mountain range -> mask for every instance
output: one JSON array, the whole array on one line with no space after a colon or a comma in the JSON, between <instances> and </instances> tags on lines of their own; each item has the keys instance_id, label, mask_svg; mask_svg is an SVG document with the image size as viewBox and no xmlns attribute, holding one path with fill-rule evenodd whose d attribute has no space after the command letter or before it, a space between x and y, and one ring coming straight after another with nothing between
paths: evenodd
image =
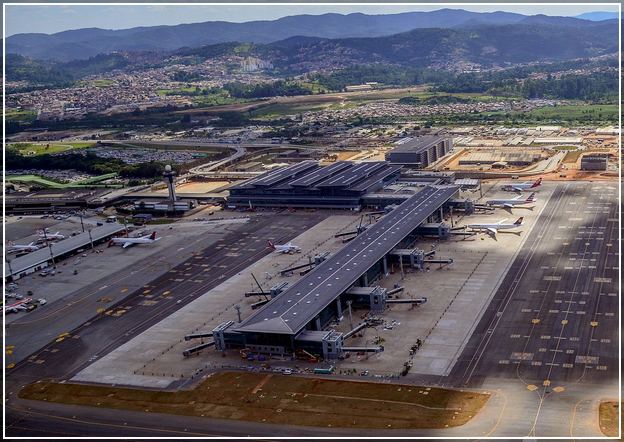
<instances>
[{"instance_id":1,"label":"mountain range","mask_svg":"<svg viewBox=\"0 0 624 442\"><path fill-rule=\"evenodd\" d=\"M314 39L339 39L342 43L350 45L358 43L346 43L349 39L386 37L418 30L436 28L432 33L439 36L450 35L460 37L472 29L505 26L543 26L564 27L577 30L585 36L587 31L608 22L596 22L598 16L589 16L580 18L537 15L530 16L505 12L479 13L456 9L441 9L436 11L378 15L356 13L345 15L332 13L320 15L296 15L269 21L255 21L240 23L217 21L169 26L138 27L120 30L108 30L96 28L88 28L65 31L53 34L29 33L12 35L6 39L6 54L17 54L36 59L62 61L85 59L98 55L116 52L153 51L173 51L183 48L192 48L229 42L247 42L259 44L268 44L283 41L295 37L309 37L324 50L329 43L314 41ZM425 34L416 33L411 35L418 38ZM616 19L607 21L617 23ZM367 48L358 48L365 52Z\"/></svg>"}]
</instances>

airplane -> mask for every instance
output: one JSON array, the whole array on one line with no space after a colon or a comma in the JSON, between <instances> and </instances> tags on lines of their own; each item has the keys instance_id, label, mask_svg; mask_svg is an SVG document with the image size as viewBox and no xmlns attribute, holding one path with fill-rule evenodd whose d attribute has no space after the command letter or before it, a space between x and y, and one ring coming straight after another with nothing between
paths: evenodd
<instances>
[{"instance_id":1,"label":"airplane","mask_svg":"<svg viewBox=\"0 0 624 442\"><path fill-rule=\"evenodd\" d=\"M134 238L122 237L112 238L109 243L108 246L118 245L122 245L122 248L126 248L136 244L150 244L155 242L161 239L156 237L156 233L155 230L152 234Z\"/></svg>"},{"instance_id":2,"label":"airplane","mask_svg":"<svg viewBox=\"0 0 624 442\"><path fill-rule=\"evenodd\" d=\"M21 251L32 252L39 249L40 247L36 245L32 242L27 245L23 245L15 244L11 242L8 242L8 247L10 248L6 251Z\"/></svg>"},{"instance_id":3,"label":"airplane","mask_svg":"<svg viewBox=\"0 0 624 442\"><path fill-rule=\"evenodd\" d=\"M528 181L520 183L507 183L502 186L502 190L510 191L521 192L536 188L540 186L542 181L541 177L534 182Z\"/></svg>"},{"instance_id":4,"label":"airplane","mask_svg":"<svg viewBox=\"0 0 624 442\"><path fill-rule=\"evenodd\" d=\"M9 305L5 306L5 312L8 313L16 313L20 310L26 310L27 308L26 304L27 304L32 301L32 298L26 298L22 300L21 300Z\"/></svg>"},{"instance_id":5,"label":"airplane","mask_svg":"<svg viewBox=\"0 0 624 442\"><path fill-rule=\"evenodd\" d=\"M52 233L48 233L46 228L46 232L42 230L38 231L39 237L40 239L55 240L61 240L66 239L64 235L60 234L60 232Z\"/></svg>"},{"instance_id":6,"label":"airplane","mask_svg":"<svg viewBox=\"0 0 624 442\"><path fill-rule=\"evenodd\" d=\"M296 253L300 253L302 249L298 246L294 245L290 242L286 244L282 245L275 245L270 241L268 241L268 247L275 251L279 252L280 253L287 253L292 254L296 252Z\"/></svg>"},{"instance_id":7,"label":"airplane","mask_svg":"<svg viewBox=\"0 0 624 442\"><path fill-rule=\"evenodd\" d=\"M483 223L469 224L465 226L472 230L480 231L484 230L495 238L498 230L503 230L514 229L519 227L523 225L523 217L521 217L513 223L509 223L505 224L506 219L501 220L496 223Z\"/></svg>"},{"instance_id":8,"label":"airplane","mask_svg":"<svg viewBox=\"0 0 624 442\"><path fill-rule=\"evenodd\" d=\"M523 197L520 195L512 199L495 199L486 201L486 204L490 206L500 206L506 209L510 209L518 205L522 205L532 203L536 201L535 193L531 193L526 199L520 199Z\"/></svg>"}]
</instances>

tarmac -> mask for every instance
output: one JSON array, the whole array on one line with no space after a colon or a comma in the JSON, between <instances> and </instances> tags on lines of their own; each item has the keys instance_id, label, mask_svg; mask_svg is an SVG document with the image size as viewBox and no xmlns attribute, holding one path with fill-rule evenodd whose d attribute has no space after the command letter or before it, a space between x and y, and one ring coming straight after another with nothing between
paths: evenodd
<instances>
[{"instance_id":1,"label":"tarmac","mask_svg":"<svg viewBox=\"0 0 624 442\"><path fill-rule=\"evenodd\" d=\"M411 317L389 332L411 340L413 332L403 328L409 322L419 323L418 316L427 328L439 312L441 316L416 357L413 372L398 381L413 383L491 391L494 395L482 412L462 427L435 431L379 432L387 436L462 437L578 437L601 436L596 412L601 399L618 399L618 302L618 188L616 182L552 182L540 189L538 205L546 203L546 195L552 192L547 204L532 211L512 210L526 216L528 229L518 238L514 236L477 240L473 259L458 243L438 244L438 256L457 256L456 269L443 269L407 276L418 282L408 290L412 296L428 296L417 287L433 287L442 271L445 296L412 310L392 306L388 319L401 313ZM82 434L111 436L190 435L371 436L370 431L290 427L174 416L161 416L9 399L6 426L10 435L36 435L39 430L61 435ZM174 327L170 334L187 327L172 320L150 327L180 308L172 305L133 328L128 321L141 321L139 303L154 300L167 307L161 283L136 294L136 303L119 316L110 315L71 333L61 342L51 344L40 354L8 373L7 392L10 399L21 383L52 375L65 378L99 360L82 373L97 381L98 368L106 368L155 344L163 351L173 341L162 324ZM307 260L304 254L255 258L245 251L231 250L229 258L241 260L241 253L252 259L254 275L262 275L263 268L273 276L262 285L287 280L274 275L278 269ZM334 250L339 246L336 241L317 244L338 227L334 224L310 232L294 240L311 251ZM253 288L248 273L228 267L227 274L234 277L235 285L225 283L201 293L236 292ZM184 344L179 343L149 368L175 368ZM192 311L202 297L210 308L206 294L185 307L196 329L211 325L202 311ZM142 330L160 330L151 337L167 337L164 342L133 340ZM492 252L488 247L505 253L509 269L505 276L502 258L486 262ZM127 363L117 373L142 382L131 370L138 369ZM444 340L457 342L463 335L468 341L445 350ZM479 320L465 309L478 307L480 302L483 315ZM454 328L475 328L472 334L459 333L453 337ZM203 355L188 360L199 367L205 360ZM235 318L235 311L225 303L227 314L227 319ZM303 214L308 224L314 214ZM277 222L271 226L284 233ZM431 312L425 310L428 304L436 308ZM490 280L492 272L502 278ZM442 313L445 302L452 307ZM101 357L115 348L122 350ZM248 298L246 307L257 299ZM88 333L95 324L96 333Z\"/></svg>"}]
</instances>

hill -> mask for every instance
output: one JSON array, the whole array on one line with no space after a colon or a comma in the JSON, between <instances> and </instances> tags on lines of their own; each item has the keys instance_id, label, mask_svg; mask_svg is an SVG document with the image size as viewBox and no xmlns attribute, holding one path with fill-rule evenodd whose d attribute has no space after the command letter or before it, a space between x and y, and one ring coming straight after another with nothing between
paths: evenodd
<instances>
[{"instance_id":1,"label":"hill","mask_svg":"<svg viewBox=\"0 0 624 442\"><path fill-rule=\"evenodd\" d=\"M345 15L332 13L320 15L300 15L285 17L275 20L255 21L240 23L217 21L169 26L140 27L120 30L110 30L91 28L66 31L53 34L29 33L12 35L6 39L6 51L10 54L18 54L37 59L64 61L90 58L102 53L148 51L171 51L186 47L195 47L235 41L265 44L287 39L294 36L313 37L328 39L387 36L416 29L431 28L453 29L486 25L505 25L523 23L547 22L552 25L567 25L581 28L592 25L591 21L566 17L529 16L504 12L479 13L456 9L441 9L428 12L410 12L397 14L371 15L356 13Z\"/></svg>"}]
</instances>

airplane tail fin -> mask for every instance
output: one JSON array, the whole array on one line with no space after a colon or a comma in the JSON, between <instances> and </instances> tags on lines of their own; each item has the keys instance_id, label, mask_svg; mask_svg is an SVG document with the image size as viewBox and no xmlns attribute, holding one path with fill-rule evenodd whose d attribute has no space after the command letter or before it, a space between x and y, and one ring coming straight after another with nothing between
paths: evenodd
<instances>
[{"instance_id":1,"label":"airplane tail fin","mask_svg":"<svg viewBox=\"0 0 624 442\"><path fill-rule=\"evenodd\" d=\"M274 250L276 249L273 243L269 240L268 241L268 248L270 248Z\"/></svg>"},{"instance_id":2,"label":"airplane tail fin","mask_svg":"<svg viewBox=\"0 0 624 442\"><path fill-rule=\"evenodd\" d=\"M514 224L518 226L522 225L523 221L523 217L520 217L519 219L514 222Z\"/></svg>"},{"instance_id":3,"label":"airplane tail fin","mask_svg":"<svg viewBox=\"0 0 624 442\"><path fill-rule=\"evenodd\" d=\"M531 195L525 200L528 202L532 202L536 200L535 197L536 194L535 193L531 193Z\"/></svg>"},{"instance_id":4,"label":"airplane tail fin","mask_svg":"<svg viewBox=\"0 0 624 442\"><path fill-rule=\"evenodd\" d=\"M156 231L154 231L149 237L150 240L155 240L156 238Z\"/></svg>"},{"instance_id":5,"label":"airplane tail fin","mask_svg":"<svg viewBox=\"0 0 624 442\"><path fill-rule=\"evenodd\" d=\"M542 181L542 180L541 176L537 181L535 181L531 187L534 188L540 186Z\"/></svg>"},{"instance_id":6,"label":"airplane tail fin","mask_svg":"<svg viewBox=\"0 0 624 442\"><path fill-rule=\"evenodd\" d=\"M111 239L108 244L108 247L110 247L114 245L114 241Z\"/></svg>"}]
</instances>

